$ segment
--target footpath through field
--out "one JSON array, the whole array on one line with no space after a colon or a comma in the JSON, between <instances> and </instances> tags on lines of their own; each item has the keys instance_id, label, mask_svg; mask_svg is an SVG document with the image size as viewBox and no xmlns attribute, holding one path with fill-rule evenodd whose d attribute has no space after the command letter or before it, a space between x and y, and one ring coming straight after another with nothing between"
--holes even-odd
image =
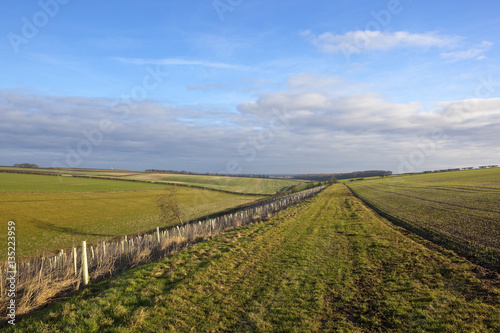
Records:
<instances>
[{"instance_id":1,"label":"footpath through field","mask_svg":"<svg viewBox=\"0 0 500 333\"><path fill-rule=\"evenodd\" d=\"M400 233L354 197L344 185L338 184L327 189L311 200L285 211L268 221L243 228L195 245L165 260L134 269L113 280L90 286L67 301L22 320L12 330L20 332L48 331L53 332L154 332L257 331L308 332L339 331L358 332L377 331L496 332L500 331L499 280L496 274L478 276L473 265L458 257L430 249Z\"/></svg>"}]
</instances>

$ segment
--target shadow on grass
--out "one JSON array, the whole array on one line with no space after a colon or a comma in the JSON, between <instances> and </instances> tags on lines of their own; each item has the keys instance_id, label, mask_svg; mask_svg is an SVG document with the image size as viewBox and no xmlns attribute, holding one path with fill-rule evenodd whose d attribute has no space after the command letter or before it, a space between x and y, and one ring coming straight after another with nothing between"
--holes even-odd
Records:
<instances>
[{"instance_id":1,"label":"shadow on grass","mask_svg":"<svg viewBox=\"0 0 500 333\"><path fill-rule=\"evenodd\" d=\"M97 236L112 237L116 237L116 235L112 234L96 233L84 232L77 229L68 227L58 226L52 223L40 220L35 219L30 222L34 225L34 226L40 229L44 230L57 232L71 235L88 236Z\"/></svg>"}]
</instances>

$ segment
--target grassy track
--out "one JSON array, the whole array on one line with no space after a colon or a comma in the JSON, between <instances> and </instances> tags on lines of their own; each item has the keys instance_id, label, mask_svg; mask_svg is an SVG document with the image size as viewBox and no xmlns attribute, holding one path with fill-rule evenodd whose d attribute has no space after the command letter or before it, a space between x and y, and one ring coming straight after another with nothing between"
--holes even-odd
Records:
<instances>
[{"instance_id":1,"label":"grassy track","mask_svg":"<svg viewBox=\"0 0 500 333\"><path fill-rule=\"evenodd\" d=\"M0 173L0 186L13 192L0 192L0 221L6 224L9 220L16 221L16 256L20 258L75 245L85 240L91 243L118 236L152 230L158 226L162 227L167 226L165 222L159 222L159 211L155 203L155 197L162 193L163 185L80 178ZM197 189L178 188L179 202L186 213L185 220L194 219L254 201L259 198ZM7 248L6 227L0 239L0 248ZM6 260L7 251L0 251L0 260Z\"/></svg>"},{"instance_id":2,"label":"grassy track","mask_svg":"<svg viewBox=\"0 0 500 333\"><path fill-rule=\"evenodd\" d=\"M230 332L237 331L324 332L419 332L423 331L446 332L496 332L500 331L499 279L478 278L472 267L461 258L432 250L400 233L362 204L342 184L336 184L310 201L286 211L269 221L231 232L207 242L197 244L167 259L132 270L113 280L93 285L68 300L25 319L6 331L27 332Z\"/></svg>"},{"instance_id":3,"label":"grassy track","mask_svg":"<svg viewBox=\"0 0 500 333\"><path fill-rule=\"evenodd\" d=\"M409 227L419 231L423 235L464 255L468 255L475 260L500 271L500 168L493 169L452 172L372 179L347 183L350 188L359 196L382 211L407 223Z\"/></svg>"}]
</instances>

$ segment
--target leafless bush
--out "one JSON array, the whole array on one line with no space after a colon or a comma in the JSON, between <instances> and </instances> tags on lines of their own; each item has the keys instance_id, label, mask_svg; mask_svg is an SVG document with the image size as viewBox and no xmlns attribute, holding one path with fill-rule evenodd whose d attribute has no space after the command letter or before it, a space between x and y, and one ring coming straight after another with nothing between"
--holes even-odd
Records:
<instances>
[{"instance_id":1,"label":"leafless bush","mask_svg":"<svg viewBox=\"0 0 500 333\"><path fill-rule=\"evenodd\" d=\"M156 199L156 203L161 212L160 215L162 222L166 222L171 225L177 223L182 224L183 220L183 212L178 202L177 191L176 187L167 187L162 194L158 195Z\"/></svg>"}]
</instances>

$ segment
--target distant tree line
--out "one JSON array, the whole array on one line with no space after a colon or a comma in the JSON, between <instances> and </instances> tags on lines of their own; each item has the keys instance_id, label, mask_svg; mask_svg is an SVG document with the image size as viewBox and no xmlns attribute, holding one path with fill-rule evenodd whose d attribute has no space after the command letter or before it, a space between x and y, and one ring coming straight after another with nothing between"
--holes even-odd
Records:
<instances>
[{"instance_id":1,"label":"distant tree line","mask_svg":"<svg viewBox=\"0 0 500 333\"><path fill-rule=\"evenodd\" d=\"M201 173L186 171L165 170L153 169L148 169L144 172L151 173L158 173L175 174L194 175L215 176L219 176L240 177L263 178L273 178L268 175L248 174L239 174L217 173L213 173L209 172L205 173Z\"/></svg>"},{"instance_id":2,"label":"distant tree line","mask_svg":"<svg viewBox=\"0 0 500 333\"><path fill-rule=\"evenodd\" d=\"M27 163L21 163L19 164L14 164L13 167L22 168L34 168L39 169L39 166L35 164Z\"/></svg>"},{"instance_id":3,"label":"distant tree line","mask_svg":"<svg viewBox=\"0 0 500 333\"><path fill-rule=\"evenodd\" d=\"M367 171L357 171L349 173L344 173L322 174L301 174L290 177L293 179L297 179L315 181L329 181L333 179L340 180L345 179L349 179L367 177L387 176L392 175L392 171L376 170L371 170Z\"/></svg>"},{"instance_id":4,"label":"distant tree line","mask_svg":"<svg viewBox=\"0 0 500 333\"><path fill-rule=\"evenodd\" d=\"M303 174L287 176L260 175L258 174L238 174L216 173L206 172L208 173L201 173L186 171L167 170L155 169L148 169L144 172L151 173L182 174L187 175L223 176L261 178L284 179L282 178L313 181L318 182L327 182L333 180L351 179L354 178L366 177L387 176L392 175L392 171L379 170L359 171L348 173L317 174Z\"/></svg>"},{"instance_id":5,"label":"distant tree line","mask_svg":"<svg viewBox=\"0 0 500 333\"><path fill-rule=\"evenodd\" d=\"M454 171L459 171L474 170L474 167L464 167L460 168L453 168L445 169L433 170L425 171L421 172L426 174L429 173L449 172ZM478 169L483 169L498 168L498 165L488 165L484 166L479 166ZM414 173L408 173L411 174L417 174L416 172Z\"/></svg>"}]
</instances>

